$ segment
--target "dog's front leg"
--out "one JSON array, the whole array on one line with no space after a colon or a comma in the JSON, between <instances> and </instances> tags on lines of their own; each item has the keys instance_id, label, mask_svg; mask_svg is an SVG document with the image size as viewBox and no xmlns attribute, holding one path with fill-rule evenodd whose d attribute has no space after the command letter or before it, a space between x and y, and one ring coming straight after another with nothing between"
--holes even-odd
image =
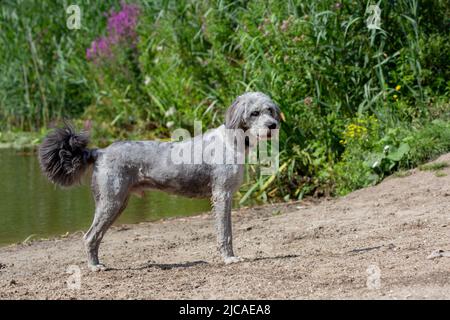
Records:
<instances>
[{"instance_id":1,"label":"dog's front leg","mask_svg":"<svg viewBox=\"0 0 450 320\"><path fill-rule=\"evenodd\" d=\"M242 261L242 259L234 255L233 251L232 234L231 209L232 205L232 192L227 192L222 189L213 193L212 201L213 205L213 212L215 219L215 223L217 236L218 248L224 260L225 264L228 264L237 262Z\"/></svg>"}]
</instances>

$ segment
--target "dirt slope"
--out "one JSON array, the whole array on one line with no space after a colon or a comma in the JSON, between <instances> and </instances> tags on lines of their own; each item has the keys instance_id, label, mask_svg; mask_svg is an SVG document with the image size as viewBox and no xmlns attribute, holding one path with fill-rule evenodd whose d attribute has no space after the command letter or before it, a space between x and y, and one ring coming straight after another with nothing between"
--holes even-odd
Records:
<instances>
[{"instance_id":1,"label":"dirt slope","mask_svg":"<svg viewBox=\"0 0 450 320\"><path fill-rule=\"evenodd\" d=\"M357 191L343 198L323 201L317 204L304 202L244 209L233 213L235 251L247 261L232 265L223 265L216 251L213 223L210 215L115 227L106 235L101 248L101 259L111 270L93 274L87 270L80 232L65 238L0 248L0 298L47 298L51 299L112 298L117 299L140 298L160 299L175 298L199 299L208 298L288 298L292 299L317 298L393 298L397 299L428 298L450 298L450 257L426 259L436 249L450 250L450 168L445 168L443 177L437 177L434 172L413 170L408 177L390 177L377 186ZM71 276L65 272L71 264L81 267L81 289L69 289L65 281ZM450 161L450 153L435 161Z\"/></svg>"}]
</instances>

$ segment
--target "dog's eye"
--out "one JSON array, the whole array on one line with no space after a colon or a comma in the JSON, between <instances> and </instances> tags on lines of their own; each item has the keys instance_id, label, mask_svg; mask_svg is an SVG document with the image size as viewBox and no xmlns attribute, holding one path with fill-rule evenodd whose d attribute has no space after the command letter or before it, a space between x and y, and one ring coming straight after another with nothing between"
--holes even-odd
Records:
<instances>
[{"instance_id":1,"label":"dog's eye","mask_svg":"<svg viewBox=\"0 0 450 320\"><path fill-rule=\"evenodd\" d=\"M253 111L251 114L251 116L255 116L253 117L259 116L260 112L259 114L259 111Z\"/></svg>"}]
</instances>

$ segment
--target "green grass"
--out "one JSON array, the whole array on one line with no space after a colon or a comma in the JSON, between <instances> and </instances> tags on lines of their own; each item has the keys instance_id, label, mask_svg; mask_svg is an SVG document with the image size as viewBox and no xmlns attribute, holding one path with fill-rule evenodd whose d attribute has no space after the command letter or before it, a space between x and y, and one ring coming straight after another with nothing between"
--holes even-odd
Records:
<instances>
[{"instance_id":1,"label":"green grass","mask_svg":"<svg viewBox=\"0 0 450 320\"><path fill-rule=\"evenodd\" d=\"M441 171L436 171L435 174L436 177L443 177L447 176L447 174Z\"/></svg>"},{"instance_id":2,"label":"green grass","mask_svg":"<svg viewBox=\"0 0 450 320\"><path fill-rule=\"evenodd\" d=\"M399 169L409 169L450 150L450 36L448 29L450 2L443 0L414 0L380 1L381 15L380 30L369 30L366 25L368 1L339 1L326 0L249 1L239 0L150 0L136 1L142 9L136 32L140 35L137 47L117 46L112 57L97 64L86 59L86 51L92 41L107 34L105 11L120 9L120 1L77 0L82 12L82 29L75 31L66 28L64 7L68 2L30 0L26 1L3 0L0 4L0 61L8 61L0 74L0 129L4 134L3 143L27 141L33 146L53 126L64 118L74 119L79 128L87 119L93 122L92 141L102 147L114 140L168 138L172 128L182 127L192 131L194 120L202 120L205 129L223 124L224 112L236 96L250 90L267 92L279 105L286 117L280 133L280 172L272 176L261 176L256 167L247 167L248 177L240 193L245 201L277 199L300 199L306 195L324 195L345 194L355 189L376 183ZM36 139L20 137L20 132L25 132Z\"/></svg>"},{"instance_id":3,"label":"green grass","mask_svg":"<svg viewBox=\"0 0 450 320\"><path fill-rule=\"evenodd\" d=\"M403 170L404 169L400 170L394 173L394 176L400 178L406 177L411 175L412 174L411 171Z\"/></svg>"},{"instance_id":4,"label":"green grass","mask_svg":"<svg viewBox=\"0 0 450 320\"><path fill-rule=\"evenodd\" d=\"M431 163L418 166L420 167L418 168L422 171L436 171L449 167L449 164L446 162L437 162L435 163Z\"/></svg>"}]
</instances>

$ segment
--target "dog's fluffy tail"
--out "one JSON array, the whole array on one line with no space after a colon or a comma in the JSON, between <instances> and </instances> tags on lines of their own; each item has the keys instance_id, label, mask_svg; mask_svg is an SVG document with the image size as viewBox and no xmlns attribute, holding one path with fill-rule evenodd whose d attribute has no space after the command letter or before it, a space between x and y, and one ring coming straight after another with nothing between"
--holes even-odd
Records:
<instances>
[{"instance_id":1,"label":"dog's fluffy tail","mask_svg":"<svg viewBox=\"0 0 450 320\"><path fill-rule=\"evenodd\" d=\"M64 127L55 129L53 132L49 133L40 146L38 155L41 168L43 172L51 182L61 186L70 186L77 182L79 182L83 174L90 164L94 163L97 157L97 153L95 149L88 149L89 137L86 132L76 133L73 126L65 121Z\"/></svg>"}]
</instances>

